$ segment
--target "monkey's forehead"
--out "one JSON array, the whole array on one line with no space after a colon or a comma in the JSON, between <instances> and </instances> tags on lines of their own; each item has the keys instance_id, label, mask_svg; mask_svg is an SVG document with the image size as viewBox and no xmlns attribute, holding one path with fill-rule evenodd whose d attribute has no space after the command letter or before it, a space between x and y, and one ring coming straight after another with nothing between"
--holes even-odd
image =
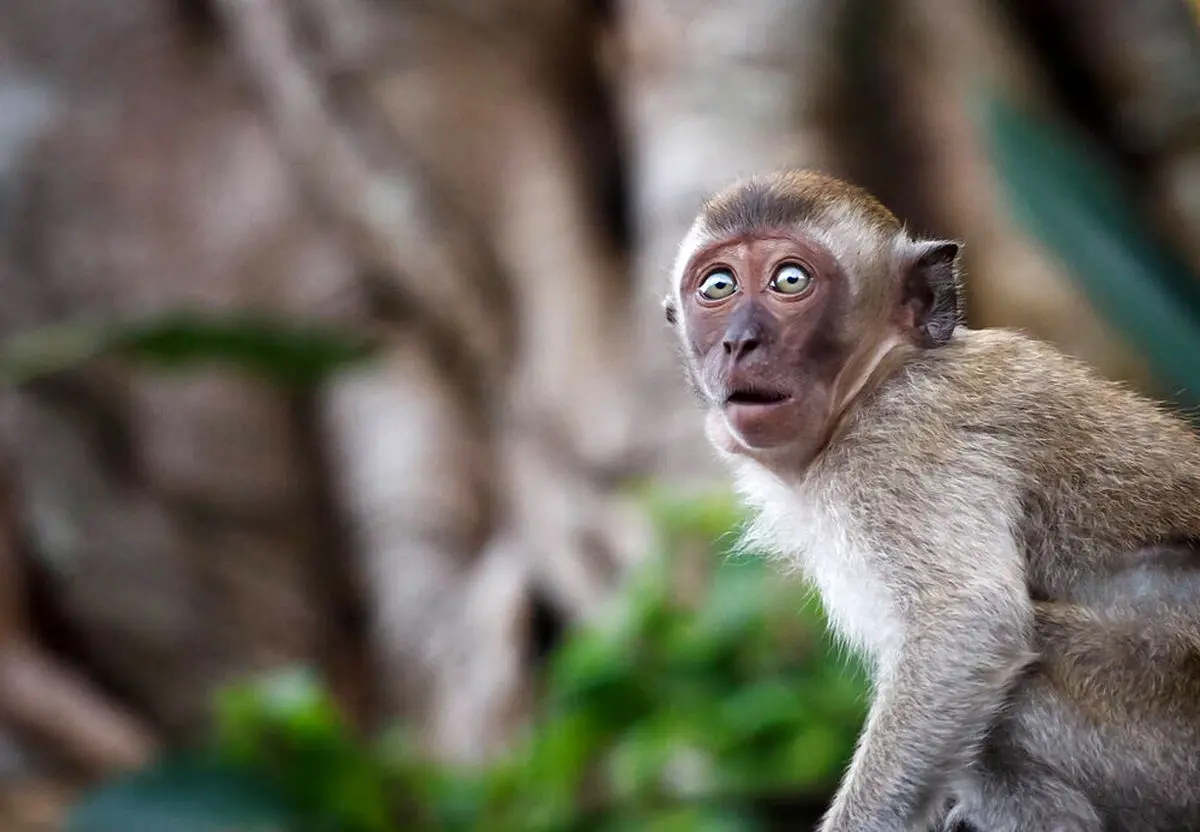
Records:
<instances>
[{"instance_id":1,"label":"monkey's forehead","mask_svg":"<svg viewBox=\"0 0 1200 832\"><path fill-rule=\"evenodd\" d=\"M902 225L894 215L868 192L857 186L814 170L789 170L773 173L756 175L733 183L706 200L700 214L700 225L709 237L716 238L744 234L757 229L805 225L828 228L847 222L858 222L883 235L902 232Z\"/></svg>"}]
</instances>

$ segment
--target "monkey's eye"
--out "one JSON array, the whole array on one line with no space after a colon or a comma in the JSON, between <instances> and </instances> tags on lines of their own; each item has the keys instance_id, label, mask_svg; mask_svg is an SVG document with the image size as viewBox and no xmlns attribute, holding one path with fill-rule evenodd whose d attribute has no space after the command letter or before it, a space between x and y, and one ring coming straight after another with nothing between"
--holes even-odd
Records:
<instances>
[{"instance_id":1,"label":"monkey's eye","mask_svg":"<svg viewBox=\"0 0 1200 832\"><path fill-rule=\"evenodd\" d=\"M710 300L720 300L730 296L736 291L736 282L732 273L724 269L718 269L708 274L701 283L697 291L704 298Z\"/></svg>"},{"instance_id":2,"label":"monkey's eye","mask_svg":"<svg viewBox=\"0 0 1200 832\"><path fill-rule=\"evenodd\" d=\"M771 281L770 286L774 291L787 295L797 295L806 291L812 285L813 277L809 271L797 264L787 264L778 269Z\"/></svg>"}]
</instances>

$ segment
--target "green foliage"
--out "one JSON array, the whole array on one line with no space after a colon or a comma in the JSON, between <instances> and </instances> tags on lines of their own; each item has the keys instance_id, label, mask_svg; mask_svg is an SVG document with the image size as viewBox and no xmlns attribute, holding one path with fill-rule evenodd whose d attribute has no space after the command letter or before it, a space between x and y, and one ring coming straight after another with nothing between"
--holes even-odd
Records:
<instances>
[{"instance_id":1,"label":"green foliage","mask_svg":"<svg viewBox=\"0 0 1200 832\"><path fill-rule=\"evenodd\" d=\"M118 323L75 322L38 329L0 343L0 384L16 385L56 372L73 369L101 356L115 356L164 369L180 369L210 365L226 366L289 389L312 387L339 370L367 357L372 347L365 339L332 329L286 321L257 314L208 314L182 311L140 320Z\"/></svg>"},{"instance_id":2,"label":"green foliage","mask_svg":"<svg viewBox=\"0 0 1200 832\"><path fill-rule=\"evenodd\" d=\"M219 697L215 766L225 775L239 771L269 785L262 791L288 807L271 821L280 832L388 832L401 829L489 832L622 832L626 830L748 832L765 828L757 801L779 795L811 795L823 802L847 761L865 711L862 671L837 657L826 636L821 612L761 560L730 551L739 518L728 498L677 500L653 493L647 496L662 531L658 552L600 619L570 633L549 664L543 712L514 752L484 768L467 769L435 764L416 753L400 728L373 742L354 737L316 678L301 670L235 686ZM105 832L114 827L95 824L96 806L119 807L132 819L142 801L161 802L151 787L132 788L127 780L101 788L81 809L70 832ZM708 586L692 604L679 597L679 552L700 552L712 559ZM174 783L175 792L190 790L191 802L175 801L182 814L204 804L205 790L222 801L220 784L202 779ZM222 829L250 832L259 819L229 820Z\"/></svg>"},{"instance_id":3,"label":"green foliage","mask_svg":"<svg viewBox=\"0 0 1200 832\"><path fill-rule=\"evenodd\" d=\"M1015 214L1068 269L1102 315L1110 319L1151 362L1169 394L1186 407L1200 406L1200 280L1156 234L1138 206L1139 198L1110 165L1078 136L1011 106L999 98L983 96L982 122L1003 184Z\"/></svg>"},{"instance_id":4,"label":"green foliage","mask_svg":"<svg viewBox=\"0 0 1200 832\"><path fill-rule=\"evenodd\" d=\"M386 772L369 749L364 747L353 735L317 679L304 669L274 675L256 684L231 687L218 698L218 742L224 762L242 769L257 771L273 780L304 819L304 829L316 832L371 832L390 828L393 807L389 794L392 788Z\"/></svg>"}]
</instances>

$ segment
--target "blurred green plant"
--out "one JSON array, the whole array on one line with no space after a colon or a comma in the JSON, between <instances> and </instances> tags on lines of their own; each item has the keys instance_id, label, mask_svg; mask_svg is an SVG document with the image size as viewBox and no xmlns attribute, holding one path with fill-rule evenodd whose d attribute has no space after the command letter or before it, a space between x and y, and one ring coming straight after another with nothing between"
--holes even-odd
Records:
<instances>
[{"instance_id":1,"label":"blurred green plant","mask_svg":"<svg viewBox=\"0 0 1200 832\"><path fill-rule=\"evenodd\" d=\"M210 365L226 366L286 388L303 389L317 385L332 374L368 357L374 348L368 339L345 331L253 313L220 314L195 311L178 311L137 320L103 323L76 321L36 329L0 342L0 385L17 385L58 372L75 369L99 357L118 357L162 369L182 369Z\"/></svg>"},{"instance_id":2,"label":"blurred green plant","mask_svg":"<svg viewBox=\"0 0 1200 832\"><path fill-rule=\"evenodd\" d=\"M1110 320L1150 362L1167 395L1187 409L1200 407L1200 279L1156 233L1139 205L1143 202L1113 166L1081 137L1060 126L1015 107L998 96L980 94L980 120L1013 214L1063 263L1103 316Z\"/></svg>"},{"instance_id":3,"label":"blurred green plant","mask_svg":"<svg viewBox=\"0 0 1200 832\"><path fill-rule=\"evenodd\" d=\"M866 704L863 672L829 642L820 609L758 558L731 551L740 517L728 497L680 499L653 493L646 496L661 531L658 549L600 619L569 633L548 666L544 708L527 736L512 753L483 768L437 765L418 754L401 727L366 741L350 732L317 678L303 670L232 686L217 699L217 737L202 776L170 765L101 786L79 805L68 832L127 832L149 828L143 818L171 805L181 812L179 821L156 829L238 832L271 829L293 832L389 832L400 829L487 832L623 832L629 830L748 832L765 828L763 801L788 795L824 805L852 751ZM697 601L682 599L676 579L681 553L698 547L715 561ZM226 795L240 776L264 784L257 813L238 820L229 810L242 806ZM205 827L206 794L214 801Z\"/></svg>"}]
</instances>

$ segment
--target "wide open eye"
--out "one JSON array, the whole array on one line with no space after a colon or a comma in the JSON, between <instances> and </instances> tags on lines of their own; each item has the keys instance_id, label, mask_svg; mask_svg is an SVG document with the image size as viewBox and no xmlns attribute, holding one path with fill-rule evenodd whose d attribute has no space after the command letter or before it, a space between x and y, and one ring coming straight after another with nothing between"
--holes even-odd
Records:
<instances>
[{"instance_id":1,"label":"wide open eye","mask_svg":"<svg viewBox=\"0 0 1200 832\"><path fill-rule=\"evenodd\" d=\"M814 281L811 273L803 267L796 264L785 264L778 269L771 281L770 286L776 292L786 295L798 295L807 291Z\"/></svg>"},{"instance_id":2,"label":"wide open eye","mask_svg":"<svg viewBox=\"0 0 1200 832\"><path fill-rule=\"evenodd\" d=\"M737 285L733 274L725 269L717 269L708 274L701 283L697 291L703 297L708 300L720 300L730 296L736 291Z\"/></svg>"}]
</instances>

